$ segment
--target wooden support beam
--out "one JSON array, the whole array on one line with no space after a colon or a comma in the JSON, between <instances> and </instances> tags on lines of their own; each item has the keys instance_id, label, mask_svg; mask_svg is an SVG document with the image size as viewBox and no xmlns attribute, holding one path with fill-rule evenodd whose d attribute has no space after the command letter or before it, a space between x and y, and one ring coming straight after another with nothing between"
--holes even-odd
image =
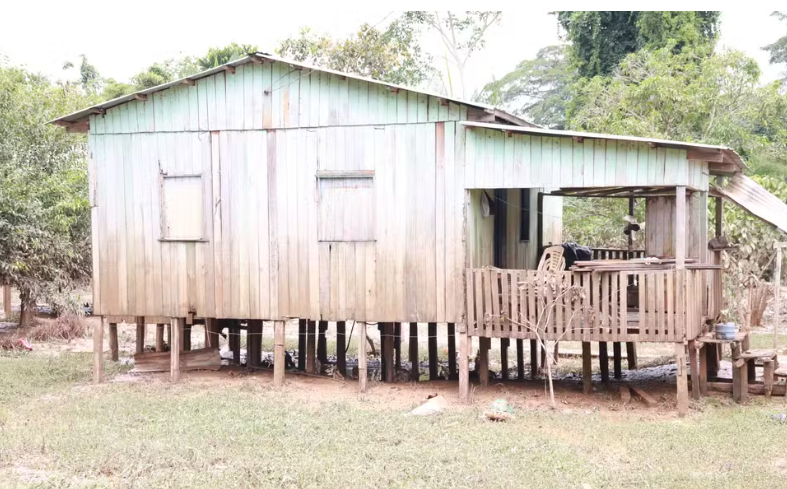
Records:
<instances>
[{"instance_id":1,"label":"wooden support beam","mask_svg":"<svg viewBox=\"0 0 787 489\"><path fill-rule=\"evenodd\" d=\"M274 321L274 387L281 387L284 385L286 365L285 348L285 321L278 320L280 321Z\"/></svg>"},{"instance_id":2,"label":"wooden support beam","mask_svg":"<svg viewBox=\"0 0 787 489\"><path fill-rule=\"evenodd\" d=\"M398 372L401 368L401 323L393 323L394 345L394 373Z\"/></svg>"},{"instance_id":3,"label":"wooden support beam","mask_svg":"<svg viewBox=\"0 0 787 489\"><path fill-rule=\"evenodd\" d=\"M229 65L225 65L223 68L225 72L232 73L230 74L234 74L236 73L236 69L235 66Z\"/></svg>"},{"instance_id":4,"label":"wooden support beam","mask_svg":"<svg viewBox=\"0 0 787 489\"><path fill-rule=\"evenodd\" d=\"M754 383L756 380L756 367L754 361L748 361L747 364L747 378L749 383ZM750 335L746 335L741 344L742 346L742 352L747 352L751 350L750 345ZM747 323L750 328L750 318L747 318Z\"/></svg>"},{"instance_id":5,"label":"wooden support beam","mask_svg":"<svg viewBox=\"0 0 787 489\"><path fill-rule=\"evenodd\" d=\"M689 148L687 151L687 159L705 161L711 163L722 163L724 162L722 150L718 149L704 148Z\"/></svg>"},{"instance_id":6,"label":"wooden support beam","mask_svg":"<svg viewBox=\"0 0 787 489\"><path fill-rule=\"evenodd\" d=\"M147 94L135 94L134 97L136 100L141 101L147 101L148 97Z\"/></svg>"},{"instance_id":7,"label":"wooden support beam","mask_svg":"<svg viewBox=\"0 0 787 489\"><path fill-rule=\"evenodd\" d=\"M155 352L164 352L165 348L164 343L164 324L160 323L156 325ZM210 341L210 335L209 338Z\"/></svg>"},{"instance_id":8,"label":"wooden support beam","mask_svg":"<svg viewBox=\"0 0 787 489\"><path fill-rule=\"evenodd\" d=\"M636 343L632 342L626 342L627 358L628 370L637 370L638 368Z\"/></svg>"},{"instance_id":9,"label":"wooden support beam","mask_svg":"<svg viewBox=\"0 0 787 489\"><path fill-rule=\"evenodd\" d=\"M686 186L678 186L675 191L676 195L676 206L674 223L675 229L674 228L675 235L674 240L675 266L676 270L681 270L685 269L686 246ZM679 292L683 287L678 287Z\"/></svg>"},{"instance_id":10,"label":"wooden support beam","mask_svg":"<svg viewBox=\"0 0 787 489\"><path fill-rule=\"evenodd\" d=\"M479 377L479 382L481 386L487 386L489 382L489 352L491 345L491 339L487 337L479 337L479 356L477 360L477 369Z\"/></svg>"},{"instance_id":11,"label":"wooden support beam","mask_svg":"<svg viewBox=\"0 0 787 489\"><path fill-rule=\"evenodd\" d=\"M538 375L538 340L530 340L530 357L531 375L531 379L535 380Z\"/></svg>"},{"instance_id":12,"label":"wooden support beam","mask_svg":"<svg viewBox=\"0 0 787 489\"><path fill-rule=\"evenodd\" d=\"M470 339L465 328L460 327L459 338L459 388L460 400L465 403L469 402L469 361Z\"/></svg>"},{"instance_id":13,"label":"wooden support beam","mask_svg":"<svg viewBox=\"0 0 787 489\"><path fill-rule=\"evenodd\" d=\"M311 373L315 373L316 367L316 354L315 356L316 348L316 321L307 321L307 335L306 358L306 372Z\"/></svg>"},{"instance_id":14,"label":"wooden support beam","mask_svg":"<svg viewBox=\"0 0 787 489\"><path fill-rule=\"evenodd\" d=\"M711 344L703 344L699 350L699 370L698 374L699 394L701 396L707 396L708 392L708 359L707 350L715 349L715 345ZM694 375L692 375L692 390L695 390L694 385Z\"/></svg>"},{"instance_id":15,"label":"wooden support beam","mask_svg":"<svg viewBox=\"0 0 787 489\"><path fill-rule=\"evenodd\" d=\"M447 327L448 355L448 367L449 379L455 379L457 374L456 351L456 344L455 323L448 323Z\"/></svg>"},{"instance_id":16,"label":"wooden support beam","mask_svg":"<svg viewBox=\"0 0 787 489\"><path fill-rule=\"evenodd\" d=\"M228 328L229 334L229 343L230 349L233 353L233 363L240 366L240 351L241 337L240 322L237 320L230 320L229 324L232 325Z\"/></svg>"},{"instance_id":17,"label":"wooden support beam","mask_svg":"<svg viewBox=\"0 0 787 489\"><path fill-rule=\"evenodd\" d=\"M346 376L347 367L346 360L346 321L338 321L336 324L337 331L336 354L336 366L338 370L343 377Z\"/></svg>"},{"instance_id":18,"label":"wooden support beam","mask_svg":"<svg viewBox=\"0 0 787 489\"><path fill-rule=\"evenodd\" d=\"M688 413L688 382L686 368L686 356L685 347L682 342L675 342L675 352L677 368L676 377L677 375L677 407L679 416L683 417Z\"/></svg>"},{"instance_id":19,"label":"wooden support beam","mask_svg":"<svg viewBox=\"0 0 787 489\"><path fill-rule=\"evenodd\" d=\"M766 396L770 397L773 391L774 381L775 361L771 360L767 360L763 362L763 382Z\"/></svg>"},{"instance_id":20,"label":"wooden support beam","mask_svg":"<svg viewBox=\"0 0 787 489\"><path fill-rule=\"evenodd\" d=\"M712 344L706 344L703 349L706 357L707 371L707 375L708 379L715 379L717 376L719 367L718 354L720 345Z\"/></svg>"},{"instance_id":21,"label":"wooden support beam","mask_svg":"<svg viewBox=\"0 0 787 489\"><path fill-rule=\"evenodd\" d=\"M119 361L119 351L118 334L117 323L109 323L109 344L111 356L111 361Z\"/></svg>"},{"instance_id":22,"label":"wooden support beam","mask_svg":"<svg viewBox=\"0 0 787 489\"><path fill-rule=\"evenodd\" d=\"M263 324L262 320L248 320L247 339L247 350L246 363L249 368L259 368L261 365L262 341Z\"/></svg>"},{"instance_id":23,"label":"wooden support beam","mask_svg":"<svg viewBox=\"0 0 787 489\"><path fill-rule=\"evenodd\" d=\"M185 79L181 82L184 85L190 86L194 86L196 85L196 81L192 79L187 79L189 78Z\"/></svg>"},{"instance_id":24,"label":"wooden support beam","mask_svg":"<svg viewBox=\"0 0 787 489\"><path fill-rule=\"evenodd\" d=\"M690 373L692 380L692 387L691 392L694 400L699 400L701 396L700 391L700 380L701 374L699 371L698 352L695 340L689 340L688 345L689 357Z\"/></svg>"},{"instance_id":25,"label":"wooden support beam","mask_svg":"<svg viewBox=\"0 0 787 489\"><path fill-rule=\"evenodd\" d=\"M517 380L521 381L524 380L524 343L522 339L517 339L516 344Z\"/></svg>"},{"instance_id":26,"label":"wooden support beam","mask_svg":"<svg viewBox=\"0 0 787 489\"><path fill-rule=\"evenodd\" d=\"M590 342L582 342L582 353L583 367L582 371L583 375L583 392L586 394L592 394L592 367L591 344Z\"/></svg>"},{"instance_id":27,"label":"wooden support beam","mask_svg":"<svg viewBox=\"0 0 787 489\"><path fill-rule=\"evenodd\" d=\"M717 382L709 382L708 385L709 390L729 393L733 393L734 387L734 382L725 382L719 381ZM748 384L748 395L767 395L767 388L765 384ZM771 395L774 396L785 396L787 393L787 387L783 384L777 384L772 386Z\"/></svg>"},{"instance_id":28,"label":"wooden support beam","mask_svg":"<svg viewBox=\"0 0 787 489\"><path fill-rule=\"evenodd\" d=\"M742 403L746 401L748 397L748 386L747 363L745 360L741 361L741 347L739 343L732 343L731 347L733 364L732 368L733 374L733 400L738 403Z\"/></svg>"},{"instance_id":29,"label":"wooden support beam","mask_svg":"<svg viewBox=\"0 0 787 489\"><path fill-rule=\"evenodd\" d=\"M135 345L137 354L140 354L144 352L144 347L146 328L145 321L144 317L135 317L136 323L136 340Z\"/></svg>"},{"instance_id":30,"label":"wooden support beam","mask_svg":"<svg viewBox=\"0 0 787 489\"><path fill-rule=\"evenodd\" d=\"M428 323L428 346L429 368L429 376L430 380L437 380L439 377L438 350L437 343L437 323Z\"/></svg>"},{"instance_id":31,"label":"wooden support beam","mask_svg":"<svg viewBox=\"0 0 787 489\"><path fill-rule=\"evenodd\" d=\"M104 346L103 338L104 332L104 319L103 317L94 324L93 338L94 358L93 378L93 382L97 384L103 382L103 368Z\"/></svg>"},{"instance_id":32,"label":"wooden support beam","mask_svg":"<svg viewBox=\"0 0 787 489\"><path fill-rule=\"evenodd\" d=\"M500 338L501 360L501 377L504 381L509 379L508 368L509 368L508 361L508 350L510 342L508 338Z\"/></svg>"},{"instance_id":33,"label":"wooden support beam","mask_svg":"<svg viewBox=\"0 0 787 489\"><path fill-rule=\"evenodd\" d=\"M327 361L327 338L326 338L328 326L328 321L319 321L318 326L317 349L317 359L324 365Z\"/></svg>"},{"instance_id":34,"label":"wooden support beam","mask_svg":"<svg viewBox=\"0 0 787 489\"><path fill-rule=\"evenodd\" d=\"M181 345L181 338L185 324L185 318L172 318L170 329L173 343L170 344L170 378L171 382L176 383L180 381L180 349L177 345Z\"/></svg>"},{"instance_id":35,"label":"wooden support beam","mask_svg":"<svg viewBox=\"0 0 787 489\"><path fill-rule=\"evenodd\" d=\"M298 320L299 325L298 342L298 369L302 371L306 371L307 347L307 324L308 320L302 318ZM256 57L251 59L257 59Z\"/></svg>"},{"instance_id":36,"label":"wooden support beam","mask_svg":"<svg viewBox=\"0 0 787 489\"><path fill-rule=\"evenodd\" d=\"M188 323L188 319L187 319L183 329L182 342L182 346L181 350L185 352L186 351L191 351L191 341L192 325Z\"/></svg>"},{"instance_id":37,"label":"wooden support beam","mask_svg":"<svg viewBox=\"0 0 787 489\"><path fill-rule=\"evenodd\" d=\"M419 380L420 376L419 353L418 348L418 334L417 323L410 323L409 358L411 363L410 380L416 382Z\"/></svg>"},{"instance_id":38,"label":"wooden support beam","mask_svg":"<svg viewBox=\"0 0 787 489\"><path fill-rule=\"evenodd\" d=\"M544 344L540 344L540 365L542 372L546 372L547 353L546 348Z\"/></svg>"},{"instance_id":39,"label":"wooden support beam","mask_svg":"<svg viewBox=\"0 0 787 489\"><path fill-rule=\"evenodd\" d=\"M381 333L383 371L384 381L388 383L393 383L395 379L394 352L393 323L387 322L385 323L380 323L382 328Z\"/></svg>"},{"instance_id":40,"label":"wooden support beam","mask_svg":"<svg viewBox=\"0 0 787 489\"><path fill-rule=\"evenodd\" d=\"M367 334L367 324L364 322L359 322L356 324L358 331L358 362L359 390L361 393L365 393L367 389L367 383L368 379L367 366L366 340Z\"/></svg>"},{"instance_id":41,"label":"wooden support beam","mask_svg":"<svg viewBox=\"0 0 787 489\"><path fill-rule=\"evenodd\" d=\"M631 385L630 388L642 401L647 407L652 407L657 405L657 400L652 396L642 389L634 385Z\"/></svg>"},{"instance_id":42,"label":"wooden support beam","mask_svg":"<svg viewBox=\"0 0 787 489\"><path fill-rule=\"evenodd\" d=\"M615 379L622 379L622 346L620 342L613 342L613 370Z\"/></svg>"},{"instance_id":43,"label":"wooden support beam","mask_svg":"<svg viewBox=\"0 0 787 489\"><path fill-rule=\"evenodd\" d=\"M608 342L599 342L599 360L601 376L602 382L609 383L609 369L608 346Z\"/></svg>"}]
</instances>

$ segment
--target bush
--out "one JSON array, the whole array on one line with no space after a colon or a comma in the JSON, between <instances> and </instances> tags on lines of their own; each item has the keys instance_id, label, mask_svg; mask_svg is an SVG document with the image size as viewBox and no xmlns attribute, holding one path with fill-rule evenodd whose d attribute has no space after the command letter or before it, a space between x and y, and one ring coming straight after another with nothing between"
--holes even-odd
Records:
<instances>
[{"instance_id":1,"label":"bush","mask_svg":"<svg viewBox=\"0 0 787 489\"><path fill-rule=\"evenodd\" d=\"M39 325L33 328L29 331L28 338L33 341L43 342L55 339L70 341L77 338L81 338L86 335L87 329L84 319L81 315L68 312L61 315L54 320L41 321Z\"/></svg>"}]
</instances>

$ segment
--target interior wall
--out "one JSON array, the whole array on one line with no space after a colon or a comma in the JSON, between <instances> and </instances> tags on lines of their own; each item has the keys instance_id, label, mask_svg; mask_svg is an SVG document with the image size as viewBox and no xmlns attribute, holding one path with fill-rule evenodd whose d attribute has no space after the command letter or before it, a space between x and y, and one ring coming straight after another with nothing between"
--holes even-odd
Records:
<instances>
[{"instance_id":1,"label":"interior wall","mask_svg":"<svg viewBox=\"0 0 787 489\"><path fill-rule=\"evenodd\" d=\"M675 197L646 197L645 248L647 256L675 257L674 241L675 237ZM701 262L707 262L708 227L707 192L688 192L686 199L686 257L696 259Z\"/></svg>"},{"instance_id":2,"label":"interior wall","mask_svg":"<svg viewBox=\"0 0 787 489\"><path fill-rule=\"evenodd\" d=\"M481 201L484 190L469 190L468 217L467 216L468 234L467 240L468 246L469 264L470 268L475 268L493 265L494 219L492 215L484 217L481 210ZM489 194L491 201L491 194Z\"/></svg>"}]
</instances>

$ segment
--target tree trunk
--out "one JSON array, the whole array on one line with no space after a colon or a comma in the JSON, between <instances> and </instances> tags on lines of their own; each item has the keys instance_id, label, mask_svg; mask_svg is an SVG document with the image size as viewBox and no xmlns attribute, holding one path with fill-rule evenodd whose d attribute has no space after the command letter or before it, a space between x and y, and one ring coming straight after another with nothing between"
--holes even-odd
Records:
<instances>
[{"instance_id":1,"label":"tree trunk","mask_svg":"<svg viewBox=\"0 0 787 489\"><path fill-rule=\"evenodd\" d=\"M21 328L31 326L36 314L36 305L35 301L30 299L30 294L21 290L20 295L21 305L20 309L19 326Z\"/></svg>"}]
</instances>

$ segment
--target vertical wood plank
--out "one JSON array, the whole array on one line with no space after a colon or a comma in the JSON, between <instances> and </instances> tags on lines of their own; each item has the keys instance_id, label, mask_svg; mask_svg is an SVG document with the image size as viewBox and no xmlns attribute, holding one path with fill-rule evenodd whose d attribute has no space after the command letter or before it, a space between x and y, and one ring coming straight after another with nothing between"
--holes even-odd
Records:
<instances>
[{"instance_id":1,"label":"vertical wood plank","mask_svg":"<svg viewBox=\"0 0 787 489\"><path fill-rule=\"evenodd\" d=\"M183 333L183 329L185 325L185 318L172 318L170 329L171 333L170 354L170 380L173 384L179 382L180 378L180 348L177 346L181 344L181 340Z\"/></svg>"},{"instance_id":2,"label":"vertical wood plank","mask_svg":"<svg viewBox=\"0 0 787 489\"><path fill-rule=\"evenodd\" d=\"M284 347L285 343L285 321L278 321L274 321L274 387L281 387L284 385L285 375L285 351Z\"/></svg>"},{"instance_id":3,"label":"vertical wood plank","mask_svg":"<svg viewBox=\"0 0 787 489\"><path fill-rule=\"evenodd\" d=\"M362 394L366 392L368 379L367 368L366 337L367 338L367 322L359 322L356 324L358 327L358 338L357 342L358 346L358 360L359 390Z\"/></svg>"},{"instance_id":4,"label":"vertical wood plank","mask_svg":"<svg viewBox=\"0 0 787 489\"><path fill-rule=\"evenodd\" d=\"M459 392L461 400L466 403L469 401L469 347L470 339L466 331L461 331L465 328L460 327L459 340Z\"/></svg>"},{"instance_id":5,"label":"vertical wood plank","mask_svg":"<svg viewBox=\"0 0 787 489\"><path fill-rule=\"evenodd\" d=\"M104 333L104 324L105 318L101 317L99 321L96 321L94 325L93 338L94 359L93 374L93 383L103 383L103 369L104 347L103 337Z\"/></svg>"}]
</instances>

